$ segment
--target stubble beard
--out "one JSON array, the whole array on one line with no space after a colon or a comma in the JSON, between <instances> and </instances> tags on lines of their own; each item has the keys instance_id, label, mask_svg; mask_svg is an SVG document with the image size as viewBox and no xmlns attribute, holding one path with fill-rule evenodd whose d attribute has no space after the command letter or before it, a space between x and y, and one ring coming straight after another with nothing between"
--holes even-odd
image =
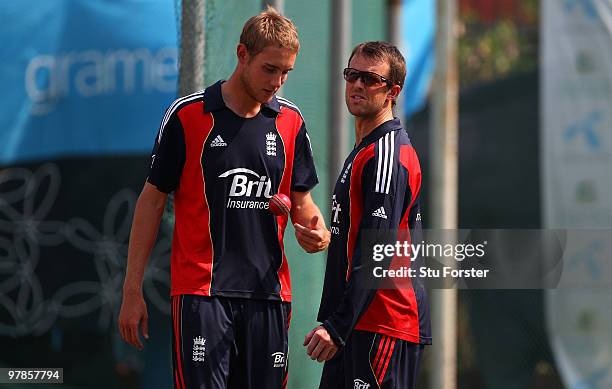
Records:
<instances>
[{"instance_id":1,"label":"stubble beard","mask_svg":"<svg viewBox=\"0 0 612 389\"><path fill-rule=\"evenodd\" d=\"M379 111L383 109L383 107L376 107L371 104L366 105L368 106L352 107L347 104L347 107L349 111L354 117L366 119L371 117L375 117Z\"/></svg>"},{"instance_id":2,"label":"stubble beard","mask_svg":"<svg viewBox=\"0 0 612 389\"><path fill-rule=\"evenodd\" d=\"M247 72L242 72L240 76L240 80L244 90L247 95L253 100L263 104L257 97L255 91L250 82L250 78L246 75Z\"/></svg>"}]
</instances>

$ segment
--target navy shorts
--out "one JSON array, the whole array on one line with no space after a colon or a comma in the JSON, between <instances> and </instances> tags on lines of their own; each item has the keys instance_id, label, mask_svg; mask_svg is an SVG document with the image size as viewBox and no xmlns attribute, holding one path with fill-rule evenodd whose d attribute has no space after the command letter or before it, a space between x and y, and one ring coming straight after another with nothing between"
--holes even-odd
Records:
<instances>
[{"instance_id":1,"label":"navy shorts","mask_svg":"<svg viewBox=\"0 0 612 389\"><path fill-rule=\"evenodd\" d=\"M335 356L324 364L320 385L318 389L415 389L416 385L420 360L425 346L380 334L361 331L354 331L343 348L339 350Z\"/></svg>"},{"instance_id":2,"label":"navy shorts","mask_svg":"<svg viewBox=\"0 0 612 389\"><path fill-rule=\"evenodd\" d=\"M285 389L287 382L287 372L288 332L291 310L290 303L283 302L189 295L172 296L173 352L173 380L175 388L222 389Z\"/></svg>"}]
</instances>

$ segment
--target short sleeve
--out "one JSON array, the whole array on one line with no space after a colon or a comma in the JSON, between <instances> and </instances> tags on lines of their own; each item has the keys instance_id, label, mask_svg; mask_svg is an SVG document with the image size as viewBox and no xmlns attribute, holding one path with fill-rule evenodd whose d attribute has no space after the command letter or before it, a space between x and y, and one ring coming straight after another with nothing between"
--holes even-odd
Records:
<instances>
[{"instance_id":1,"label":"short sleeve","mask_svg":"<svg viewBox=\"0 0 612 389\"><path fill-rule=\"evenodd\" d=\"M151 157L151 163L148 176L147 181L154 185L162 192L169 193L173 191L178 187L180 178L185 161L185 142L183 128L177 115L175 113L170 116L167 122L163 123L157 136Z\"/></svg>"},{"instance_id":2,"label":"short sleeve","mask_svg":"<svg viewBox=\"0 0 612 389\"><path fill-rule=\"evenodd\" d=\"M319 183L314 162L310 139L304 124L303 123L296 137L295 144L292 178L291 190L299 192L308 192Z\"/></svg>"}]
</instances>

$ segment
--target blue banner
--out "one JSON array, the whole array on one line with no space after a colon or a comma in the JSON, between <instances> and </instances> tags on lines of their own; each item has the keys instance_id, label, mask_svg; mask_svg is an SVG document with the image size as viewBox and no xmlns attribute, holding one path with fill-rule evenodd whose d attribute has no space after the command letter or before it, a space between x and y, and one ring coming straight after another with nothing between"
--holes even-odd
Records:
<instances>
[{"instance_id":1,"label":"blue banner","mask_svg":"<svg viewBox=\"0 0 612 389\"><path fill-rule=\"evenodd\" d=\"M407 72L405 84L402 92L404 101L403 112L407 118L422 108L425 104L430 87L434 69L435 60L434 49L436 22L436 0L403 0L402 28L403 50L407 64Z\"/></svg>"},{"instance_id":2,"label":"blue banner","mask_svg":"<svg viewBox=\"0 0 612 389\"><path fill-rule=\"evenodd\" d=\"M175 98L177 81L177 29L173 0L63 0L30 2L19 0L11 0L0 3L3 24L0 30L2 67L0 83L3 87L0 93L0 166L72 156L141 154L149 152L164 108Z\"/></svg>"}]
</instances>

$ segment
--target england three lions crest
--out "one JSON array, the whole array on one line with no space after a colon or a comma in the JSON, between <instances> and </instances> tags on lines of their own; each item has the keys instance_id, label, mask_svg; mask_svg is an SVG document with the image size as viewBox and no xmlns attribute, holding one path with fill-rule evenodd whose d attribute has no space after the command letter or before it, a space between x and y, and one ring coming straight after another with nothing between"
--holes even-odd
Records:
<instances>
[{"instance_id":1,"label":"england three lions crest","mask_svg":"<svg viewBox=\"0 0 612 389\"><path fill-rule=\"evenodd\" d=\"M271 131L266 134L266 155L269 156L276 156L277 154L277 134Z\"/></svg>"},{"instance_id":2,"label":"england three lions crest","mask_svg":"<svg viewBox=\"0 0 612 389\"><path fill-rule=\"evenodd\" d=\"M192 360L195 362L204 362L205 360L206 344L206 339L200 336L193 338L193 345Z\"/></svg>"}]
</instances>

